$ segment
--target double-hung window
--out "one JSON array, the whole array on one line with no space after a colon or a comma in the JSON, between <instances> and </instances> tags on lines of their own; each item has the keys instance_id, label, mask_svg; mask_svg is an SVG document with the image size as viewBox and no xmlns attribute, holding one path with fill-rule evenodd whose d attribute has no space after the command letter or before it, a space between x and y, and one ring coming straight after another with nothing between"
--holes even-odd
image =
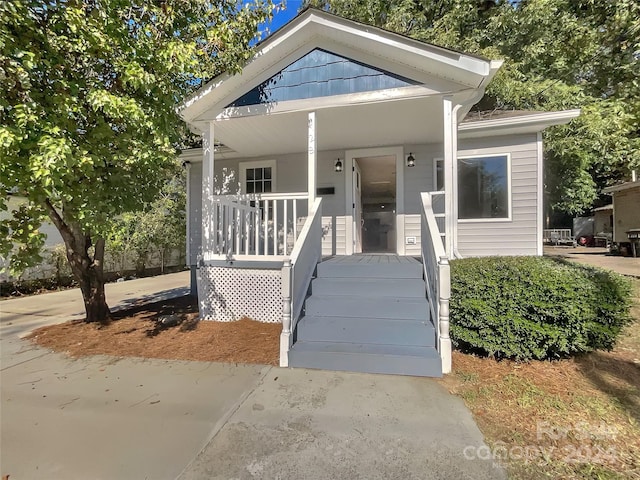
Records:
<instances>
[{"instance_id":1,"label":"double-hung window","mask_svg":"<svg viewBox=\"0 0 640 480\"><path fill-rule=\"evenodd\" d=\"M276 160L268 160L270 161L250 162L244 162L240 163L240 180L243 193L252 194L270 193L276 190L275 184L276 180Z\"/></svg>"}]
</instances>

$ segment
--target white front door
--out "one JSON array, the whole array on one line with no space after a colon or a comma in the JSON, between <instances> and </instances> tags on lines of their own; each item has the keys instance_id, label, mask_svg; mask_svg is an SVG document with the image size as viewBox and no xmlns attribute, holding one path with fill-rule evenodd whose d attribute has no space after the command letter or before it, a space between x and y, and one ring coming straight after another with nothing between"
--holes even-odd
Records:
<instances>
[{"instance_id":1,"label":"white front door","mask_svg":"<svg viewBox=\"0 0 640 480\"><path fill-rule=\"evenodd\" d=\"M354 233L353 238L354 244L353 253L362 253L362 229L364 221L363 219L362 204L362 177L360 168L356 159L354 157L353 162L353 214L354 224L353 231Z\"/></svg>"}]
</instances>

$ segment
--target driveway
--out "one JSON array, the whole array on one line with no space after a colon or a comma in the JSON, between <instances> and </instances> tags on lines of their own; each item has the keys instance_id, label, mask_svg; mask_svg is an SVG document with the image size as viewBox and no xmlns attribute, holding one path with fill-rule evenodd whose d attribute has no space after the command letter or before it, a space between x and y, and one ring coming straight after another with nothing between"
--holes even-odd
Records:
<instances>
[{"instance_id":1,"label":"driveway","mask_svg":"<svg viewBox=\"0 0 640 480\"><path fill-rule=\"evenodd\" d=\"M609 255L607 248L591 247L579 247L575 248L569 247L553 247L545 246L544 251L544 255L566 258L581 263L611 270L624 275L640 278L640 258L625 257Z\"/></svg>"},{"instance_id":2,"label":"driveway","mask_svg":"<svg viewBox=\"0 0 640 480\"><path fill-rule=\"evenodd\" d=\"M462 401L448 393L435 379L363 374L256 366L98 356L74 360L33 346L18 337L37 324L62 321L81 312L77 290L1 302L0 338L2 342L0 472L14 479L155 479L264 478L321 479L334 478L463 479L504 478L504 472L489 461L477 460L478 449L485 447L482 435ZM153 300L159 295L179 295L189 279L178 276L145 284L119 285L121 297L109 296L110 305L124 305L139 298Z\"/></svg>"}]
</instances>

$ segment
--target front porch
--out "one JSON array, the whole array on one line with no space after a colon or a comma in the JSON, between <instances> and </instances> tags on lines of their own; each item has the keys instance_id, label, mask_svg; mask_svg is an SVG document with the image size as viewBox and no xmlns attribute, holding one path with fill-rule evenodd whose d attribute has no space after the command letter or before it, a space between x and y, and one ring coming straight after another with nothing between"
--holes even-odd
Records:
<instances>
[{"instance_id":1,"label":"front porch","mask_svg":"<svg viewBox=\"0 0 640 480\"><path fill-rule=\"evenodd\" d=\"M191 265L197 268L201 315L205 318L230 321L240 315L253 315L257 320L282 322L280 365L312 366L437 376L450 370L450 344L448 333L449 258L456 256L456 170L458 125L482 94L502 62L455 52L309 9L261 44L240 75L221 75L185 100L180 113L194 131L202 134L198 172L190 175L189 204L197 225L189 224ZM370 356L352 363L341 363L358 353ZM320 292L327 284L343 285L342 290ZM353 302L372 306L360 316ZM381 252L395 254L389 257L352 255ZM396 292L391 296L368 297L374 292ZM357 353L345 345L360 345ZM227 183L229 171L238 176ZM437 363L419 361L433 356ZM370 362L371 355L381 357L380 361ZM405 363L400 356L414 359Z\"/></svg>"},{"instance_id":2,"label":"front porch","mask_svg":"<svg viewBox=\"0 0 640 480\"><path fill-rule=\"evenodd\" d=\"M302 194L229 197L214 197L210 244L215 249L203 251L197 273L200 314L203 319L231 321L247 316L262 321L282 323L280 365L369 372L437 376L450 371L450 342L448 335L449 268L436 215L433 211L431 200L441 195L425 193L422 197L422 238L420 259L394 254L354 254L323 257L322 198L316 198L309 212L308 202Z\"/></svg>"}]
</instances>

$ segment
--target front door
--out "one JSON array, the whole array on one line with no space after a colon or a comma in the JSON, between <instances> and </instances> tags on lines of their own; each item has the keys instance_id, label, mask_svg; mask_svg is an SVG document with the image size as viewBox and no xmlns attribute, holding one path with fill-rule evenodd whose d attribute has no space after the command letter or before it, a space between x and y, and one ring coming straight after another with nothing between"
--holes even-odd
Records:
<instances>
[{"instance_id":1,"label":"front door","mask_svg":"<svg viewBox=\"0 0 640 480\"><path fill-rule=\"evenodd\" d=\"M362 178L361 171L357 159L353 159L353 200L354 238L354 253L362 253L362 234L364 219L363 221L362 198Z\"/></svg>"},{"instance_id":2,"label":"front door","mask_svg":"<svg viewBox=\"0 0 640 480\"><path fill-rule=\"evenodd\" d=\"M372 253L396 253L396 157L392 155L384 155L358 158L358 176L360 183L360 188L356 195L359 211L360 227L359 232L360 248L357 252Z\"/></svg>"}]
</instances>

